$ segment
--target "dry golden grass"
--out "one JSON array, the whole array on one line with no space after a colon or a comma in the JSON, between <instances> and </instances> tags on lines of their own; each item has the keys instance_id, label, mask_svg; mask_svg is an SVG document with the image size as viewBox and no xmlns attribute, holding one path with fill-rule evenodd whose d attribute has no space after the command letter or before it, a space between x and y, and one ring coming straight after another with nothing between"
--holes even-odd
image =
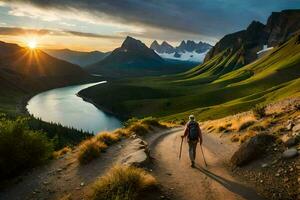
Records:
<instances>
[{"instance_id":1,"label":"dry golden grass","mask_svg":"<svg viewBox=\"0 0 300 200\"><path fill-rule=\"evenodd\" d=\"M141 169L133 167L121 166L116 166L110 170L107 174L94 183L93 188L93 193L90 198L92 200L138 200L139 195L143 192L153 188L157 186L157 183L154 177L149 174L145 171Z\"/></svg>"},{"instance_id":2,"label":"dry golden grass","mask_svg":"<svg viewBox=\"0 0 300 200\"><path fill-rule=\"evenodd\" d=\"M113 133L121 137L125 137L126 138L130 136L131 134L127 129L123 128L118 128L120 129L116 129Z\"/></svg>"},{"instance_id":3,"label":"dry golden grass","mask_svg":"<svg viewBox=\"0 0 300 200\"><path fill-rule=\"evenodd\" d=\"M239 129L238 127L238 131L242 131L245 130L251 126L255 124L255 121L251 120L252 121L246 121L240 124Z\"/></svg>"},{"instance_id":4,"label":"dry golden grass","mask_svg":"<svg viewBox=\"0 0 300 200\"><path fill-rule=\"evenodd\" d=\"M79 149L78 156L78 160L80 163L81 164L86 164L99 157L102 151L104 151L107 147L108 146L104 143L95 139L96 138L92 138L88 140L87 140L80 144Z\"/></svg>"},{"instance_id":5,"label":"dry golden grass","mask_svg":"<svg viewBox=\"0 0 300 200\"><path fill-rule=\"evenodd\" d=\"M211 132L213 130L217 130L218 132L222 132L227 130L233 132L239 130L240 126L245 123L249 121L256 121L256 119L252 113L250 112L244 112L246 113L242 113L215 120L207 121L203 123L202 127L205 129L210 131Z\"/></svg>"},{"instance_id":6,"label":"dry golden grass","mask_svg":"<svg viewBox=\"0 0 300 200\"><path fill-rule=\"evenodd\" d=\"M234 135L230 138L231 142L239 142L240 140L240 136L238 135Z\"/></svg>"},{"instance_id":7,"label":"dry golden grass","mask_svg":"<svg viewBox=\"0 0 300 200\"><path fill-rule=\"evenodd\" d=\"M135 123L128 127L128 131L135 134L142 136L149 132L150 131L150 127L147 125L140 123Z\"/></svg>"},{"instance_id":8,"label":"dry golden grass","mask_svg":"<svg viewBox=\"0 0 300 200\"><path fill-rule=\"evenodd\" d=\"M81 143L79 147L78 159L81 164L85 164L100 156L101 152L109 146L119 141L124 137L129 137L133 134L141 135L141 136L146 134L152 131L153 127L161 128L165 128L166 126L161 124L161 123L154 118L148 118L141 120L133 119L126 123L128 124L123 128L118 129L112 132L102 132L91 138Z\"/></svg>"},{"instance_id":9,"label":"dry golden grass","mask_svg":"<svg viewBox=\"0 0 300 200\"><path fill-rule=\"evenodd\" d=\"M258 133L254 131L249 131L251 130L248 131L244 133L240 136L240 142L243 143L249 139L250 138L256 135Z\"/></svg>"},{"instance_id":10,"label":"dry golden grass","mask_svg":"<svg viewBox=\"0 0 300 200\"><path fill-rule=\"evenodd\" d=\"M68 147L64 147L63 149L53 152L53 155L52 155L54 159L55 159L59 158L72 151L72 149L71 148L67 146Z\"/></svg>"},{"instance_id":11,"label":"dry golden grass","mask_svg":"<svg viewBox=\"0 0 300 200\"><path fill-rule=\"evenodd\" d=\"M117 142L122 138L119 137L121 136L113 132L112 133L110 132L102 132L100 133L95 136L96 140L97 140L104 143L109 146L110 145L111 145Z\"/></svg>"}]
</instances>

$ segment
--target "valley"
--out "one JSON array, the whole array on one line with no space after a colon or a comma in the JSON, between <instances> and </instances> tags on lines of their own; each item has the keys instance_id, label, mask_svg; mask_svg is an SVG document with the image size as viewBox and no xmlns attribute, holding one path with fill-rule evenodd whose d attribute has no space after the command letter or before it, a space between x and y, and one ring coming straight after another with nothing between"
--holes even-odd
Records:
<instances>
[{"instance_id":1,"label":"valley","mask_svg":"<svg viewBox=\"0 0 300 200\"><path fill-rule=\"evenodd\" d=\"M0 199L23 200L43 199L52 200L157 200L240 199L250 200L257 199L290 200L300 199L299 180L300 160L300 12L296 5L279 6L282 10L257 7L242 14L239 11L252 6L244 2L234 3L207 2L199 7L199 3L159 2L145 4L139 1L122 3L110 2L64 2L0 1L0 16L4 16L5 21L0 23L0 54ZM222 11L218 12L221 16L225 8L235 10L221 17L212 15L213 8L222 6ZM31 26L17 27L26 21ZM234 9L233 4L242 6L240 10ZM32 11L29 16L22 8ZM22 20L10 20L22 16ZM170 10L175 11L164 17ZM203 6L206 12L200 12Z\"/></svg>"},{"instance_id":2,"label":"valley","mask_svg":"<svg viewBox=\"0 0 300 200\"><path fill-rule=\"evenodd\" d=\"M257 104L265 104L288 97L299 95L299 65L300 61L299 42L299 35L295 33L290 39L271 50L261 57L248 64L247 58L241 65L237 62L242 59L231 54L234 52L238 53L238 48L234 47L224 48L212 58L200 65L183 73L167 76L119 80L110 83L110 92L121 95L116 96L104 95L108 93L108 89L100 86L87 89L80 92L79 94L92 99L95 104L104 107L120 116L129 118L134 116L143 117L150 115L168 120L177 120L186 119L189 114L193 113L201 120L223 117L230 114L248 110ZM216 52L216 48L224 42L229 37L233 38L230 40L236 41L240 36L236 37L232 34L223 38L208 54L206 59L210 58L212 52ZM254 31L256 26L263 27L265 25L254 22L247 29L246 35ZM255 43L257 51L259 51L259 46L264 46L257 43ZM131 93L136 90L136 95L125 95ZM244 40L258 41L247 38ZM291 11L292 16L297 11ZM252 49L248 55L253 55ZM284 17L288 11L283 13ZM272 21L272 15L269 20Z\"/></svg>"}]
</instances>

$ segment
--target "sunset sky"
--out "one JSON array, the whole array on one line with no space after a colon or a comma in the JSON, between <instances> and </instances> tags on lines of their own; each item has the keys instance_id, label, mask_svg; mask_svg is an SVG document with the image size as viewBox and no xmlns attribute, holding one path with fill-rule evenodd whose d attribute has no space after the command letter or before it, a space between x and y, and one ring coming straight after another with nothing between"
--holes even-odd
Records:
<instances>
[{"instance_id":1,"label":"sunset sky","mask_svg":"<svg viewBox=\"0 0 300 200\"><path fill-rule=\"evenodd\" d=\"M17 43L24 46L34 40L39 48L68 48L76 50L88 51L92 50L109 51L119 46L127 35L140 39L148 45L155 39L159 41L166 40L175 45L182 40L191 39L197 41L201 40L213 44L224 35L244 28L253 20L258 20L264 23L272 11L279 11L285 9L300 8L300 0L187 0L80 0L16 0L0 1L0 40L10 42Z\"/></svg>"}]
</instances>

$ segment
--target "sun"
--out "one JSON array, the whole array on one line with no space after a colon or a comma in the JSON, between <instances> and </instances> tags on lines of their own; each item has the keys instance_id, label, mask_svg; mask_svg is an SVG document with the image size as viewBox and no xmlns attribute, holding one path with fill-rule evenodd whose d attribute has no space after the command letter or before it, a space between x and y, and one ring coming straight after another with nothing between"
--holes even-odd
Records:
<instances>
[{"instance_id":1,"label":"sun","mask_svg":"<svg viewBox=\"0 0 300 200\"><path fill-rule=\"evenodd\" d=\"M34 49L37 48L37 41L34 39L32 39L28 41L27 44L30 49Z\"/></svg>"}]
</instances>

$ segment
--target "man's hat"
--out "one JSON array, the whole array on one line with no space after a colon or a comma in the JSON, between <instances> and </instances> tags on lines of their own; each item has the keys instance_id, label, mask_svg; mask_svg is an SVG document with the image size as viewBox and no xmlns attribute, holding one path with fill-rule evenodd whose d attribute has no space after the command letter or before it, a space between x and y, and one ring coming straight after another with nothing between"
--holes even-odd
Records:
<instances>
[{"instance_id":1,"label":"man's hat","mask_svg":"<svg viewBox=\"0 0 300 200\"><path fill-rule=\"evenodd\" d=\"M195 116L194 115L190 115L189 118L189 120L194 121L195 120Z\"/></svg>"}]
</instances>

